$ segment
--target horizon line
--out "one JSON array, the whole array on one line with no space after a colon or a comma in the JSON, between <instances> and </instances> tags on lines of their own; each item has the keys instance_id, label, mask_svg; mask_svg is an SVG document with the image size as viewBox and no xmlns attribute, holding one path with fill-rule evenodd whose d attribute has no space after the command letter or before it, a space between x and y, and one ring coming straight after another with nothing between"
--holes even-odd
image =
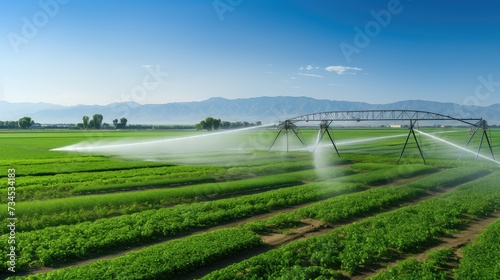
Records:
<instances>
[{"instance_id":1,"label":"horizon line","mask_svg":"<svg viewBox=\"0 0 500 280\"><path fill-rule=\"evenodd\" d=\"M280 95L276 96L259 96L253 97L233 98L229 98L217 96L201 100L183 101L179 101L159 103L140 103L130 100L124 101L112 102L105 104L84 104L80 103L72 105L67 105L42 101L38 101L34 102L26 101L16 102L4 100L0 100L0 102L4 102L12 104L44 104L65 107L69 108L73 107L84 106L99 106L104 107L109 106L113 104L121 104L132 103L136 104L140 106L151 105L158 105L175 104L190 103L203 102L208 101L212 99L222 99L230 101L241 100L245 100L263 98L306 98L321 101L345 102L354 103L363 103L369 105L385 105L392 104L400 102L408 102L412 101L419 102L431 102L445 104L453 104L461 106L472 107L480 107L484 108L496 105L500 105L500 103L495 103L487 105L474 105L460 104L455 102L449 101L439 101L419 99L407 99L395 101L384 103L371 103L360 101L339 100L333 99L321 99L305 96L291 96Z\"/></svg>"}]
</instances>

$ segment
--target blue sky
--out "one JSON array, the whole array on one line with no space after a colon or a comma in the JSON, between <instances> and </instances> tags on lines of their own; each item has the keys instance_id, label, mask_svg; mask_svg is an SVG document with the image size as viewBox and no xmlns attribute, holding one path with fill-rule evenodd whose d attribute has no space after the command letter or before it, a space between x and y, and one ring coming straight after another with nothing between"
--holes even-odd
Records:
<instances>
[{"instance_id":1,"label":"blue sky","mask_svg":"<svg viewBox=\"0 0 500 280\"><path fill-rule=\"evenodd\" d=\"M0 0L0 100L14 102L46 102L66 105L87 104L106 104L114 102L133 101L143 104L205 100L211 97L244 98L259 96L306 96L322 99L386 103L411 99L417 99L485 106L500 102L500 3L496 1L432 1L388 0L381 1L329 0L303 1L212 0L133 1L129 0L64 0L14 1Z\"/></svg>"}]
</instances>

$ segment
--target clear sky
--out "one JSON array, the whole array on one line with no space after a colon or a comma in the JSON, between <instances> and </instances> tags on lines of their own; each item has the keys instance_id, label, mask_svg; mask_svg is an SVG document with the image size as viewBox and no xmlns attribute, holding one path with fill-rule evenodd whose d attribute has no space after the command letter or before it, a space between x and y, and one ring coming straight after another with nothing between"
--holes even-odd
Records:
<instances>
[{"instance_id":1,"label":"clear sky","mask_svg":"<svg viewBox=\"0 0 500 280\"><path fill-rule=\"evenodd\" d=\"M133 101L143 104L204 100L211 97L242 98L261 96L306 96L322 99L385 103L411 99L417 99L484 106L500 102L500 2L492 0L464 1L398 0L314 0L136 0L0 0L0 100L14 102L46 102L66 105L87 104L106 104L114 102Z\"/></svg>"}]
</instances>

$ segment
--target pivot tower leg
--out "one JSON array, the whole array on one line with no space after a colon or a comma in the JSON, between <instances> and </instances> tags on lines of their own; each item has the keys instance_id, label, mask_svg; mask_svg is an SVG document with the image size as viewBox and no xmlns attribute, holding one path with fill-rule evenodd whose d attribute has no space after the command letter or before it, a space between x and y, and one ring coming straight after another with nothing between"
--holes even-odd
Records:
<instances>
[{"instance_id":1,"label":"pivot tower leg","mask_svg":"<svg viewBox=\"0 0 500 280\"><path fill-rule=\"evenodd\" d=\"M338 156L340 157L340 155L332 136L331 135L328 129L328 128L332 121L328 122L324 121L320 124L320 132L319 130L320 137L318 137L317 142L313 150L314 151L320 143L325 134L327 134Z\"/></svg>"},{"instance_id":2,"label":"pivot tower leg","mask_svg":"<svg viewBox=\"0 0 500 280\"><path fill-rule=\"evenodd\" d=\"M398 160L398 162L399 164L404 153L406 147L408 143L410 137L412 134L414 139L424 164L426 164L426 161L423 152L417 139L414 130L414 126L416 122L417 121L410 120L410 130L407 137L404 145Z\"/></svg>"},{"instance_id":3,"label":"pivot tower leg","mask_svg":"<svg viewBox=\"0 0 500 280\"><path fill-rule=\"evenodd\" d=\"M487 143L489 147L492 157L493 160L496 160L494 154L490 140L487 133L484 130L483 132L487 141Z\"/></svg>"},{"instance_id":4,"label":"pivot tower leg","mask_svg":"<svg viewBox=\"0 0 500 280\"><path fill-rule=\"evenodd\" d=\"M277 134L272 143L268 151L269 152L275 143L281 133L284 131L286 139L286 150L288 153L289 149L289 130L291 130L299 140L306 148L307 150L307 146L301 136L299 135L297 126L292 123L292 122L288 120L280 124L280 129Z\"/></svg>"},{"instance_id":5,"label":"pivot tower leg","mask_svg":"<svg viewBox=\"0 0 500 280\"><path fill-rule=\"evenodd\" d=\"M480 127L478 126L477 126L467 142L465 146L466 149L477 132ZM460 160L463 154L463 151L462 151L458 159Z\"/></svg>"}]
</instances>

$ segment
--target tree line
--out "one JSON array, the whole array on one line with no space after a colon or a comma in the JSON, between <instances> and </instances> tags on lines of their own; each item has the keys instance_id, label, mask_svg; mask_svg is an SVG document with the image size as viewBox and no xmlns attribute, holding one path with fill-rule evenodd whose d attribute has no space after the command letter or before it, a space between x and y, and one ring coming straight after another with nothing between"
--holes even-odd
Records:
<instances>
[{"instance_id":1,"label":"tree line","mask_svg":"<svg viewBox=\"0 0 500 280\"><path fill-rule=\"evenodd\" d=\"M89 116L84 115L82 118L82 123L79 123L75 126L80 129L99 129L103 128L106 129L110 128L110 125L106 123L103 123L103 115L101 114L94 114L91 119ZM128 120L124 117L123 117L119 119L121 120L115 119L113 121L113 125L114 125L116 129L121 129L126 127L127 123Z\"/></svg>"},{"instance_id":2,"label":"tree line","mask_svg":"<svg viewBox=\"0 0 500 280\"><path fill-rule=\"evenodd\" d=\"M24 129L28 129L34 125L35 124L34 120L30 117L23 117L16 121L0 121L0 129L14 129L19 128Z\"/></svg>"},{"instance_id":3,"label":"tree line","mask_svg":"<svg viewBox=\"0 0 500 280\"><path fill-rule=\"evenodd\" d=\"M251 123L246 121L240 122L241 121L235 122L223 121L220 119L216 119L212 117L207 117L207 118L203 120L196 124L195 125L196 130L209 130L207 131L222 129L233 129L249 127L262 125L262 121L258 121L255 123Z\"/></svg>"},{"instance_id":4,"label":"tree line","mask_svg":"<svg viewBox=\"0 0 500 280\"><path fill-rule=\"evenodd\" d=\"M103 123L103 114L94 114L91 119L89 116L82 116L82 123L76 124L76 128L81 129L108 129L112 126L106 123ZM0 121L0 129L15 129L19 128L24 129L28 129L32 127L35 123L33 119L25 116L21 118L17 121ZM123 116L120 120L116 119L113 120L113 124L116 129L121 129L126 127L128 120ZM41 125L37 124L39 126Z\"/></svg>"}]
</instances>

